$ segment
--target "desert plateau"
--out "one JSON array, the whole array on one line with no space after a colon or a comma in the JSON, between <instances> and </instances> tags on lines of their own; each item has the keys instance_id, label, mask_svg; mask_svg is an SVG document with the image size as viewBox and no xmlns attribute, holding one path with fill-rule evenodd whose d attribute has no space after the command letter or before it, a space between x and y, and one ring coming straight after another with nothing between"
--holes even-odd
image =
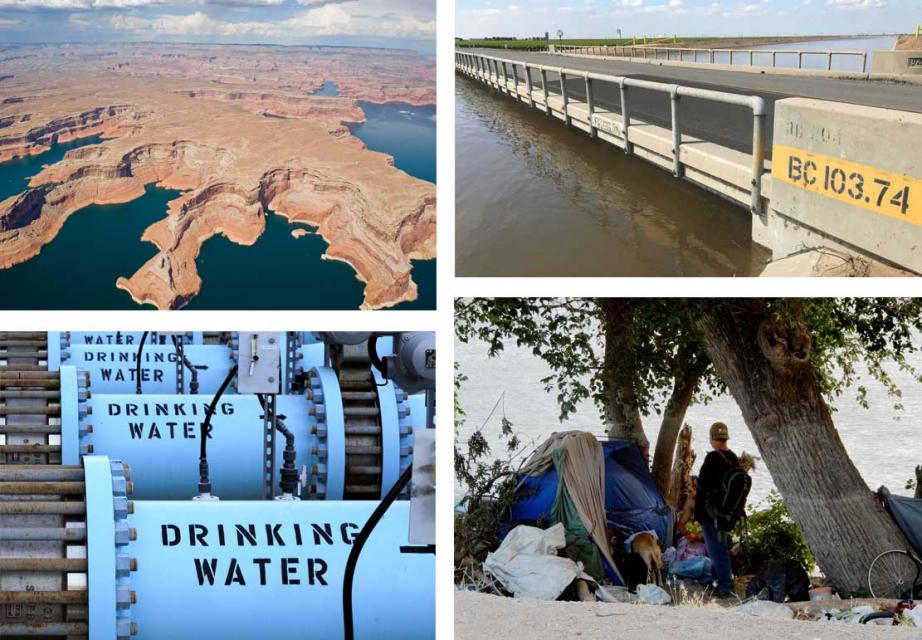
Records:
<instances>
[{"instance_id":1,"label":"desert plateau","mask_svg":"<svg viewBox=\"0 0 922 640\"><path fill-rule=\"evenodd\" d=\"M136 303L163 309L181 309L200 292L203 283L195 263L204 242L219 234L236 244L253 246L264 232L268 215L284 216L290 224L293 238L316 232L328 244L323 258L348 263L364 286L363 309L385 308L418 298L410 260L435 259L436 217L435 185L396 169L392 156L371 150L349 129L366 119L360 103L404 103L416 106L435 105L435 62L411 51L343 47L164 44L0 46L0 162L44 153L59 143L96 136L102 141L73 149L29 178L28 189L0 201L0 270L31 260L53 241L68 218L87 206L126 203L140 198L151 185L182 192L138 240L138 265L110 284L128 292ZM337 96L323 95L324 83L336 83ZM310 278L309 264L286 265ZM157 252L149 259L145 243L153 244Z\"/></svg>"}]
</instances>

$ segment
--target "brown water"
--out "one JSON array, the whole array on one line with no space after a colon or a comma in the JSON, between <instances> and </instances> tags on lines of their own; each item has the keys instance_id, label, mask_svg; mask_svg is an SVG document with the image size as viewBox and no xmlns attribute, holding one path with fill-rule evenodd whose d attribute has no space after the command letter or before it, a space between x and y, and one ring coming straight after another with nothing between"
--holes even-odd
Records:
<instances>
[{"instance_id":1,"label":"brown water","mask_svg":"<svg viewBox=\"0 0 922 640\"><path fill-rule=\"evenodd\" d=\"M565 128L563 124L461 76L456 81L456 270L458 276L745 276L757 273L769 255L751 242L749 212L641 160L625 156L619 149Z\"/></svg>"}]
</instances>

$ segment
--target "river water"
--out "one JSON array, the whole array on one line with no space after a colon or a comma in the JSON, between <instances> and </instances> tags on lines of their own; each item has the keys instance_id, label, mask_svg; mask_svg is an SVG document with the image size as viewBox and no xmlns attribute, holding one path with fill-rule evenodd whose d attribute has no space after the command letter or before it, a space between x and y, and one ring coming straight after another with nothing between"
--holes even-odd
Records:
<instances>
[{"instance_id":1,"label":"river water","mask_svg":"<svg viewBox=\"0 0 922 640\"><path fill-rule=\"evenodd\" d=\"M611 145L592 141L533 110L461 76L456 79L456 273L460 276L708 276L750 275L758 272L768 256L751 242L749 213L642 160L628 157Z\"/></svg>"},{"instance_id":2,"label":"river water","mask_svg":"<svg viewBox=\"0 0 922 640\"><path fill-rule=\"evenodd\" d=\"M59 235L33 259L0 272L0 309L139 309L127 293L114 288L118 276L130 276L157 252L152 244L139 241L144 229L166 215L167 203L180 193L150 186L143 197L122 205L88 207L71 215ZM186 307L192 309L356 309L362 303L364 287L351 267L341 262L321 260L327 245L321 237L313 234L296 239L290 235L294 228L281 216L269 215L266 231L252 247L237 246L220 235L204 243L197 264L203 283L202 292ZM394 155L396 167L423 180L435 181L435 108L418 108L399 103L363 106L368 112L368 121L352 131L370 148ZM59 161L67 150L101 141L95 136L57 145L45 153L0 164L0 200L26 190L30 178L45 165ZM415 301L396 306L400 309L435 309L436 260L413 262L419 297ZM327 82L321 89L321 95L336 95L336 84Z\"/></svg>"},{"instance_id":3,"label":"river water","mask_svg":"<svg viewBox=\"0 0 922 640\"><path fill-rule=\"evenodd\" d=\"M555 431L578 429L604 436L604 428L594 405L584 402L566 423L558 422L559 408L554 393L546 393L540 379L552 373L544 361L533 356L529 350L510 343L498 358L487 358L487 347L481 342L455 343L455 359L469 380L463 383L459 395L460 406L467 413L465 423L458 433L459 441L465 442L472 432L486 422L483 433L491 443L499 443L499 423L504 414L513 424L513 428L529 451ZM890 373L903 391L903 411L893 410L894 402L880 385L867 381L869 409L862 408L854 399L853 391L835 401L833 419L848 453L871 489L886 485L896 493L906 494L904 487L907 480L914 477L914 467L922 462L922 449L919 445L919 426L922 420L922 386L909 375L894 369ZM711 423L720 420L730 426L730 447L737 452L748 451L758 455L758 451L743 421L740 410L730 395L717 398L708 405L692 405L685 419L693 427L693 445L698 454L696 472L709 448L707 431ZM770 474L763 464L754 471L750 505L763 499L774 486ZM644 419L647 437L654 444L662 416L652 414ZM922 367L922 354L916 354L910 361L917 367ZM493 453L502 453L497 446Z\"/></svg>"}]
</instances>

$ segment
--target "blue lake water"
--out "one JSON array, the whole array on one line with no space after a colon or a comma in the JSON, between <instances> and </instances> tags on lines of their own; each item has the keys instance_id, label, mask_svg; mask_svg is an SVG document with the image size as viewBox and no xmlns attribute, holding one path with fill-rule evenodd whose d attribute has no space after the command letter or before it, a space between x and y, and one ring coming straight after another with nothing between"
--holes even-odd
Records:
<instances>
[{"instance_id":1,"label":"blue lake water","mask_svg":"<svg viewBox=\"0 0 922 640\"><path fill-rule=\"evenodd\" d=\"M178 192L150 187L142 198L123 205L86 208L70 216L59 235L34 259L0 272L0 309L139 309L128 294L113 286L118 276L129 276L157 251L152 244L139 241L144 229L166 215L168 202L178 196ZM344 263L320 259L327 246L321 237L313 234L297 239L290 236L294 226L281 216L269 215L266 231L251 248L233 244L221 235L204 242L197 263L203 282L202 291L185 308L195 309L356 309L362 303L364 284L357 280L353 269ZM420 179L435 182L435 108L418 108L403 104L375 105L362 103L369 121L355 128L353 133L373 149L394 155L396 167ZM45 165L59 161L68 149L99 142L94 137L59 145L44 154L0 164L0 199L25 191L29 179ZM436 299L435 282L436 260L414 262L413 276L418 285L419 299L395 307L401 309L435 309ZM336 83L326 82L315 95L337 95Z\"/></svg>"},{"instance_id":2,"label":"blue lake water","mask_svg":"<svg viewBox=\"0 0 922 640\"><path fill-rule=\"evenodd\" d=\"M156 246L140 240L143 230L165 216L168 202L179 196L178 191L149 186L144 196L126 204L89 206L71 215L53 241L44 247L39 255L25 262L0 271L0 309L140 309L127 292L115 288L115 283L119 276L129 277L156 253Z\"/></svg>"},{"instance_id":3,"label":"blue lake water","mask_svg":"<svg viewBox=\"0 0 922 640\"><path fill-rule=\"evenodd\" d=\"M25 191L32 176L39 172L44 165L54 164L61 160L68 150L87 145L96 144L102 140L99 136L92 136L54 145L49 151L37 155L14 159L0 164L0 201Z\"/></svg>"},{"instance_id":4,"label":"blue lake water","mask_svg":"<svg viewBox=\"0 0 922 640\"><path fill-rule=\"evenodd\" d=\"M393 156L395 166L409 174L421 179L435 183L436 179L436 165L434 151L436 147L436 110L434 106L418 107L403 103L389 103L381 105L360 101L359 104L366 116L366 121L351 128L353 135L363 140L369 149L384 152Z\"/></svg>"},{"instance_id":5,"label":"blue lake water","mask_svg":"<svg viewBox=\"0 0 922 640\"><path fill-rule=\"evenodd\" d=\"M327 80L315 91L310 95L328 97L335 97L339 95L338 86L335 82Z\"/></svg>"}]
</instances>

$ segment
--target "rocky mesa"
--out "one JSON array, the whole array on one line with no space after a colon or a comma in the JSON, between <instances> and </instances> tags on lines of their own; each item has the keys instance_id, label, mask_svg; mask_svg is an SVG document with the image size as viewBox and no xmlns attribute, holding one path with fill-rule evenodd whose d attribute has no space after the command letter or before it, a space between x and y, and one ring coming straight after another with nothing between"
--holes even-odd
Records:
<instances>
[{"instance_id":1,"label":"rocky mesa","mask_svg":"<svg viewBox=\"0 0 922 640\"><path fill-rule=\"evenodd\" d=\"M313 225L328 244L325 257L349 263L365 286L363 308L383 308L418 297L410 260L435 258L435 186L396 169L390 156L367 150L346 126L365 119L355 97L316 97L298 90L322 84L332 63L308 64L283 87L267 87L264 81L247 83L247 66L232 56L223 63L191 64L188 57L159 69L155 79L139 70L141 59L149 69L165 45L149 45L151 56L140 55L141 45L126 45L125 59L109 56L93 58L90 46L85 57L70 55L64 65L81 68L80 83L73 83L73 73L35 73L33 58L24 58L0 89L0 97L30 96L25 100L0 103L0 160L40 153L57 141L101 134L103 143L77 148L33 177L29 189L0 203L0 269L31 259L57 235L66 220L87 205L125 203L142 196L148 184L182 191L158 222L148 227L139 241L155 244L158 253L116 282L138 302L162 309L181 309L202 287L195 262L203 243L219 233L238 245L252 245L262 235L268 215L283 215L293 223ZM393 79L385 74L371 90L385 96ZM233 84L226 70L237 68ZM423 95L415 85L407 95ZM258 52L263 67L265 51Z\"/></svg>"}]
</instances>

